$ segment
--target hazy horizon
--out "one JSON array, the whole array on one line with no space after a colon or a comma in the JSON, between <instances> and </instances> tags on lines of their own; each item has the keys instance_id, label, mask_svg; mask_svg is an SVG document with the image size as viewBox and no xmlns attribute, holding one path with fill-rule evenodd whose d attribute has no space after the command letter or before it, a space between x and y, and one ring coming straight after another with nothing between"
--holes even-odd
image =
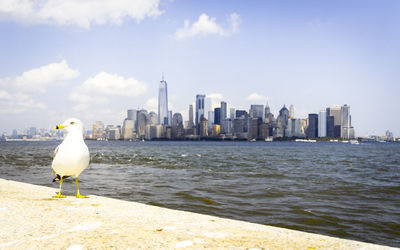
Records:
<instances>
[{"instance_id":1,"label":"hazy horizon","mask_svg":"<svg viewBox=\"0 0 400 250\"><path fill-rule=\"evenodd\" d=\"M258 1L250 3L241 1L127 1L110 2L106 1L82 2L74 0L61 2L28 0L24 1L0 1L1 56L0 61L0 133L29 127L50 128L70 117L80 118L89 130L94 121L101 120L106 124L121 125L128 109L142 108L157 112L158 85L163 71L168 85L169 110L183 114L184 120L188 119L188 106L194 103L196 94L204 94L213 97L214 104L224 100L230 108L249 110L251 104L269 104L274 115L284 106L294 105L296 118L306 118L309 113L317 113L328 106L348 104L357 136L372 134L382 135L389 129L398 138L400 133L398 112L400 105L396 97L400 91L400 61L400 2L395 0L373 1Z\"/></svg>"}]
</instances>

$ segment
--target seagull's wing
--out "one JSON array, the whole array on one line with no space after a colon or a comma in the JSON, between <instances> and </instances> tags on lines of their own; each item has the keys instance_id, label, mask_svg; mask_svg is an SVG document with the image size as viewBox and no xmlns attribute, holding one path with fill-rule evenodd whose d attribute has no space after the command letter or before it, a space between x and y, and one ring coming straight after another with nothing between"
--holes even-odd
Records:
<instances>
[{"instance_id":1,"label":"seagull's wing","mask_svg":"<svg viewBox=\"0 0 400 250\"><path fill-rule=\"evenodd\" d=\"M60 146L59 144L55 149L53 153L53 161L55 157L56 156ZM53 174L56 174L54 170L52 170ZM53 181L54 183L54 180Z\"/></svg>"},{"instance_id":2,"label":"seagull's wing","mask_svg":"<svg viewBox=\"0 0 400 250\"><path fill-rule=\"evenodd\" d=\"M54 157L55 157L59 149L60 145L58 145L54 151L53 156Z\"/></svg>"}]
</instances>

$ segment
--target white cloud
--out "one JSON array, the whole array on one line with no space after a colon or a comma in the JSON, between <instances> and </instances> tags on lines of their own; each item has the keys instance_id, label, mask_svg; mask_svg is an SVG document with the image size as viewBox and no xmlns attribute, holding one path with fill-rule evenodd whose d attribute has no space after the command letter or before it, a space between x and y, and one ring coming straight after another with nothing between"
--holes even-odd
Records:
<instances>
[{"instance_id":1,"label":"white cloud","mask_svg":"<svg viewBox=\"0 0 400 250\"><path fill-rule=\"evenodd\" d=\"M264 101L264 103L267 99L268 98L264 96L257 93L253 93L249 95L246 99L250 101Z\"/></svg>"},{"instance_id":2,"label":"white cloud","mask_svg":"<svg viewBox=\"0 0 400 250\"><path fill-rule=\"evenodd\" d=\"M0 15L3 19L14 20L25 23L66 25L70 25L87 28L94 24L98 25L102 25L106 23L121 24L126 18L134 19L138 22L147 17L156 17L163 13L159 9L159 0L120 0L116 1L104 0L43 0L39 1L33 0L2 0L0 3Z\"/></svg>"},{"instance_id":3,"label":"white cloud","mask_svg":"<svg viewBox=\"0 0 400 250\"><path fill-rule=\"evenodd\" d=\"M212 93L210 94L206 94L207 99L208 98L217 99L222 99L223 98L222 94L218 93Z\"/></svg>"},{"instance_id":4,"label":"white cloud","mask_svg":"<svg viewBox=\"0 0 400 250\"><path fill-rule=\"evenodd\" d=\"M75 78L79 75L79 71L70 68L65 60L63 60L59 63L51 63L47 65L38 68L23 72L22 75L15 77L9 77L0 79L0 86L9 88L12 87L16 88L20 91L31 92L44 92L46 86L53 84L58 84L63 81Z\"/></svg>"},{"instance_id":5,"label":"white cloud","mask_svg":"<svg viewBox=\"0 0 400 250\"><path fill-rule=\"evenodd\" d=\"M180 40L186 38L201 35L214 34L223 36L231 34L237 32L240 21L239 15L235 13L230 14L230 15L226 22L231 26L225 29L216 23L216 18L211 18L206 14L204 13L199 16L198 20L191 25L189 20L184 20L184 27L179 29L175 32L174 36L176 40Z\"/></svg>"},{"instance_id":6,"label":"white cloud","mask_svg":"<svg viewBox=\"0 0 400 250\"><path fill-rule=\"evenodd\" d=\"M65 60L58 63L53 63L23 72L20 76L1 78L0 81L0 104L1 108L0 113L5 114L11 114L22 113L28 110L35 109L43 109L47 107L41 101L36 101L34 97L26 93L31 92L44 92L47 86L52 84L55 85L67 80L77 77L79 75L79 71L70 68Z\"/></svg>"},{"instance_id":7,"label":"white cloud","mask_svg":"<svg viewBox=\"0 0 400 250\"><path fill-rule=\"evenodd\" d=\"M238 32L239 31L240 17L237 13L233 13L229 15L228 21L231 25L231 32L234 33Z\"/></svg>"},{"instance_id":8,"label":"white cloud","mask_svg":"<svg viewBox=\"0 0 400 250\"><path fill-rule=\"evenodd\" d=\"M31 96L23 93L10 93L4 90L0 90L0 104L1 108L0 110L0 114L16 114L21 113L27 110L34 108L44 109L45 105L44 104L40 102L36 102Z\"/></svg>"},{"instance_id":9,"label":"white cloud","mask_svg":"<svg viewBox=\"0 0 400 250\"><path fill-rule=\"evenodd\" d=\"M135 97L141 95L147 91L147 84L141 81L139 81L133 78L125 78L121 76L104 72L102 72L88 79L82 84L73 89L69 95L69 100L75 103L72 110L84 112L90 110L91 112L96 109L95 106L102 104L106 104L110 102L110 98L127 97Z\"/></svg>"},{"instance_id":10,"label":"white cloud","mask_svg":"<svg viewBox=\"0 0 400 250\"><path fill-rule=\"evenodd\" d=\"M149 111L153 111L157 113L158 111L158 100L155 98L151 98L147 100L145 104L144 109L145 109Z\"/></svg>"},{"instance_id":11,"label":"white cloud","mask_svg":"<svg viewBox=\"0 0 400 250\"><path fill-rule=\"evenodd\" d=\"M92 95L76 92L72 92L71 94L70 92L69 99L72 101L77 103L78 104L73 107L73 110L78 111L80 111L88 109L91 106L89 105L98 104L104 104L109 102L108 98L101 96L90 96Z\"/></svg>"},{"instance_id":12,"label":"white cloud","mask_svg":"<svg viewBox=\"0 0 400 250\"><path fill-rule=\"evenodd\" d=\"M220 107L220 102L221 102L223 98L222 94L218 93L213 93L209 94L206 94L206 100L207 98L211 100L210 106L209 109L210 107L212 112L215 108Z\"/></svg>"},{"instance_id":13,"label":"white cloud","mask_svg":"<svg viewBox=\"0 0 400 250\"><path fill-rule=\"evenodd\" d=\"M106 95L125 96L139 96L147 91L147 84L141 81L137 80L133 78L129 78L125 79L124 77L114 74L110 74L105 72L101 72L95 76L85 81L82 85L78 87L78 91L82 93L94 93Z\"/></svg>"}]
</instances>

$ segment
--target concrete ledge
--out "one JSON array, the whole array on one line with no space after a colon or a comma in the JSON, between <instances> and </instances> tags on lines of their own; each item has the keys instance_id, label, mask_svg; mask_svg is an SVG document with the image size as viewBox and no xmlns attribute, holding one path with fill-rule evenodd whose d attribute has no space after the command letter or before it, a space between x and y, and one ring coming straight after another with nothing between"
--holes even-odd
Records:
<instances>
[{"instance_id":1,"label":"concrete ledge","mask_svg":"<svg viewBox=\"0 0 400 250\"><path fill-rule=\"evenodd\" d=\"M136 248L156 249L165 248L195 248L242 249L253 248L278 249L391 249L388 247L285 229L187 212L174 210L125 201L91 195L89 199L78 199L72 196L62 199L51 198L57 191L56 189L0 179L0 249L80 249L93 248L106 249L115 248L119 249Z\"/></svg>"}]
</instances>

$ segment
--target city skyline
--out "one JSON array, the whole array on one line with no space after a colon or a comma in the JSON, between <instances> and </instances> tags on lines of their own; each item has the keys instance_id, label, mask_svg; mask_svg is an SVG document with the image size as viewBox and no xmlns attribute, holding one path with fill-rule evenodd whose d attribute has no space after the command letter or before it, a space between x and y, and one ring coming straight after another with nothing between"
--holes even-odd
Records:
<instances>
[{"instance_id":1,"label":"city skyline","mask_svg":"<svg viewBox=\"0 0 400 250\"><path fill-rule=\"evenodd\" d=\"M253 104L269 104L272 113L277 114L282 106L294 104L296 117L307 117L309 113L318 113L322 107L349 104L357 136L368 134L382 135L390 129L397 137L400 133L398 110L400 106L396 98L400 86L397 82L400 78L395 66L399 64L400 24L400 3L396 1L367 2L363 1L307 2L260 2L249 4L239 1L221 2L201 1L146 1L144 8L138 8L137 2L123 1L113 4L113 12L100 0L80 14L73 15L80 6L79 2L71 2L70 6L53 6L47 0L39 2L30 1L0 4L0 32L5 35L0 42L0 91L1 119L0 132L9 132L14 128L22 129L28 127L49 128L70 117L80 118L88 127L97 120L103 120L105 124L123 124L126 109L145 108L150 111L158 111L157 96L161 71L168 80L168 110L181 113L184 120L188 120L188 104L195 104L194 96L200 93L212 98L214 104L224 101L228 104L226 114L232 108L247 110Z\"/></svg>"}]
</instances>

